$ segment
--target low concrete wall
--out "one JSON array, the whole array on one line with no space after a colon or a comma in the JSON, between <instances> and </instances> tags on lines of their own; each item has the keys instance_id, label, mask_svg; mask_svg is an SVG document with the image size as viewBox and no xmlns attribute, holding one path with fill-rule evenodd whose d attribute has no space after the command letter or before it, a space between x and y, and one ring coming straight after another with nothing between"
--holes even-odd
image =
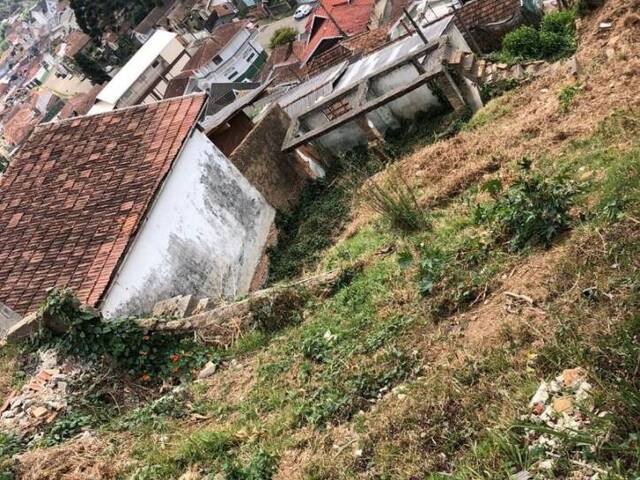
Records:
<instances>
[{"instance_id":1,"label":"low concrete wall","mask_svg":"<svg viewBox=\"0 0 640 480\"><path fill-rule=\"evenodd\" d=\"M299 196L309 177L304 167L293 153L289 154L282 153L281 149L290 121L288 117L279 106L275 106L262 118L229 157L231 161L240 171L262 194L273 207L280 210L289 210L296 205Z\"/></svg>"}]
</instances>

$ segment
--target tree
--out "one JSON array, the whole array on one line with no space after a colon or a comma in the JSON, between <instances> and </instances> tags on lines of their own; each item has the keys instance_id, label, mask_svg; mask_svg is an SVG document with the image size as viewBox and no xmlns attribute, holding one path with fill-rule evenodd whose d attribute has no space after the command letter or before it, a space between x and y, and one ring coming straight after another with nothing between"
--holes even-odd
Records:
<instances>
[{"instance_id":1,"label":"tree","mask_svg":"<svg viewBox=\"0 0 640 480\"><path fill-rule=\"evenodd\" d=\"M276 46L293 43L296 39L298 34L294 28L288 27L284 27L276 30L271 38L270 43L270 48L275 48Z\"/></svg>"},{"instance_id":2,"label":"tree","mask_svg":"<svg viewBox=\"0 0 640 480\"><path fill-rule=\"evenodd\" d=\"M100 84L110 80L109 76L103 68L92 58L81 52L75 55L74 59L77 65L80 69L93 83Z\"/></svg>"}]
</instances>

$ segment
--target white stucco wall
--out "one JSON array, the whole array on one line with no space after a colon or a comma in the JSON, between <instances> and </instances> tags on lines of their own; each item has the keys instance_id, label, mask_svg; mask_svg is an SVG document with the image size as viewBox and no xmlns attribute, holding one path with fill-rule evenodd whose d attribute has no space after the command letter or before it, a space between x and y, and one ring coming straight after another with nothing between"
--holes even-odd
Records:
<instances>
[{"instance_id":1,"label":"white stucco wall","mask_svg":"<svg viewBox=\"0 0 640 480\"><path fill-rule=\"evenodd\" d=\"M147 313L158 300L181 294L192 294L208 298L231 297L247 292L265 245L276 212L222 153L200 131L195 131L175 163L150 211L101 304L101 310L106 317Z\"/></svg>"},{"instance_id":2,"label":"white stucco wall","mask_svg":"<svg viewBox=\"0 0 640 480\"><path fill-rule=\"evenodd\" d=\"M222 59L222 63L217 65L211 62L198 71L198 75L201 79L202 87L211 83L222 82L235 81L241 77L253 64L256 60L259 54L265 50L263 48L257 39L257 35L249 30L243 29L236 34L232 39L218 54ZM229 78L233 72L237 72L232 78Z\"/></svg>"}]
</instances>

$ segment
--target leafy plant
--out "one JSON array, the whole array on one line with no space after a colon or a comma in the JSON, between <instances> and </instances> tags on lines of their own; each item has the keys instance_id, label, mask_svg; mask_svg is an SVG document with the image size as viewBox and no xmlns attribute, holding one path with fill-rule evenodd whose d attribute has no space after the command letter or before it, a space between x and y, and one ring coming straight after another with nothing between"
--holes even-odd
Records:
<instances>
[{"instance_id":1,"label":"leafy plant","mask_svg":"<svg viewBox=\"0 0 640 480\"><path fill-rule=\"evenodd\" d=\"M79 301L70 289L52 289L41 309L41 314L48 324L56 324L63 333L57 333L47 328L42 328L32 340L32 347L53 347L65 354L80 356L94 361L101 360L109 361L133 375L138 376L144 381L190 376L193 370L202 366L215 354L191 339L161 332L145 332L130 318L121 318L105 321L95 312L82 309Z\"/></svg>"},{"instance_id":2,"label":"leafy plant","mask_svg":"<svg viewBox=\"0 0 640 480\"><path fill-rule=\"evenodd\" d=\"M223 469L226 480L271 480L277 469L277 462L275 457L263 450L259 450L252 458L246 467L241 466L237 460L231 461L224 464Z\"/></svg>"},{"instance_id":3,"label":"leafy plant","mask_svg":"<svg viewBox=\"0 0 640 480\"><path fill-rule=\"evenodd\" d=\"M36 441L36 445L39 447L50 447L59 444L72 437L81 431L82 428L92 424L92 418L89 416L75 411L71 411L55 422L48 431L46 431L42 438Z\"/></svg>"},{"instance_id":4,"label":"leafy plant","mask_svg":"<svg viewBox=\"0 0 640 480\"><path fill-rule=\"evenodd\" d=\"M530 162L526 160L522 163L523 171L513 184L499 197L489 205L476 205L475 218L477 223L486 222L493 226L499 238L504 239L512 250L520 250L526 247L540 245L548 247L557 235L569 228L571 221L570 209L578 189L574 182L563 176L547 178L530 170Z\"/></svg>"},{"instance_id":5,"label":"leafy plant","mask_svg":"<svg viewBox=\"0 0 640 480\"><path fill-rule=\"evenodd\" d=\"M562 113L566 113L569 111L570 107L573 102L576 95L580 92L581 88L580 84L575 84L563 87L558 95L558 99L560 104L560 109Z\"/></svg>"}]
</instances>

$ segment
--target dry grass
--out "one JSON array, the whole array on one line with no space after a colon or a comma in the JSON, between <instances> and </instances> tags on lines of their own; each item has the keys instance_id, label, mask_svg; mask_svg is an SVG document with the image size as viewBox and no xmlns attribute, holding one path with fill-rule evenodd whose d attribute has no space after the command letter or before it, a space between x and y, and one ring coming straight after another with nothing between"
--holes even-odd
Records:
<instances>
[{"instance_id":1,"label":"dry grass","mask_svg":"<svg viewBox=\"0 0 640 480\"><path fill-rule=\"evenodd\" d=\"M107 480L119 478L122 473L126 470L128 463L123 451L118 455L112 456L107 444L95 437L87 437L67 442L63 444L52 448L29 451L17 457L17 469L18 477L22 480Z\"/></svg>"}]
</instances>

